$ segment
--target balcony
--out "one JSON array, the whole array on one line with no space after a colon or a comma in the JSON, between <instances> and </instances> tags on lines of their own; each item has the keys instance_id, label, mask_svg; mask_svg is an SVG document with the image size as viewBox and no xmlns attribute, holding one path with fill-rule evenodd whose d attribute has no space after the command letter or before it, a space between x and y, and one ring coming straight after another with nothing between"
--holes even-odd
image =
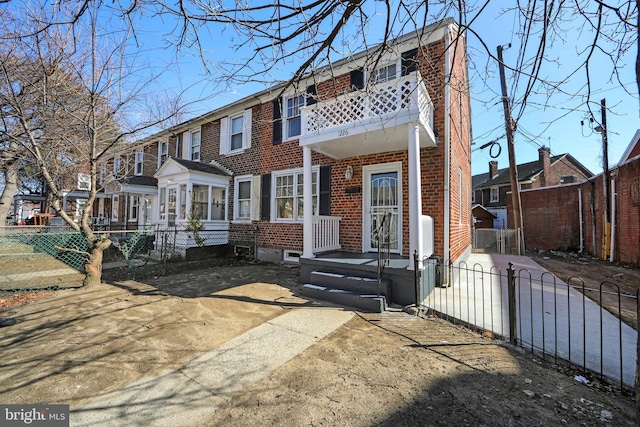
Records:
<instances>
[{"instance_id":1,"label":"balcony","mask_svg":"<svg viewBox=\"0 0 640 427\"><path fill-rule=\"evenodd\" d=\"M436 145L433 129L433 104L419 73L415 72L401 78L320 102L302 109L302 133L300 139L300 146L309 146L315 151L336 159L407 149L408 129L406 125L413 123L420 125L420 147L432 147Z\"/></svg>"}]
</instances>

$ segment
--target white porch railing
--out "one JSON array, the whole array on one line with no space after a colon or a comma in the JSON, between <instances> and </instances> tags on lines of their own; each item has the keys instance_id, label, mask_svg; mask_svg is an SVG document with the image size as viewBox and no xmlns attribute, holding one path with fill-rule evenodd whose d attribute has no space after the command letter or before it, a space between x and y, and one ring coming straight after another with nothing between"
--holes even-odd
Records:
<instances>
[{"instance_id":1,"label":"white porch railing","mask_svg":"<svg viewBox=\"0 0 640 427\"><path fill-rule=\"evenodd\" d=\"M366 88L320 102L314 105L303 108L302 121L302 135L317 135L332 129L353 124L357 122L364 123L374 120L383 120L403 114L408 114L415 120L420 118L426 126L433 127L433 105L428 92L418 72L414 72L399 79Z\"/></svg>"},{"instance_id":2,"label":"white porch railing","mask_svg":"<svg viewBox=\"0 0 640 427\"><path fill-rule=\"evenodd\" d=\"M339 250L341 247L339 241L339 225L342 217L330 216L313 216L313 253L323 252L333 250Z\"/></svg>"}]
</instances>

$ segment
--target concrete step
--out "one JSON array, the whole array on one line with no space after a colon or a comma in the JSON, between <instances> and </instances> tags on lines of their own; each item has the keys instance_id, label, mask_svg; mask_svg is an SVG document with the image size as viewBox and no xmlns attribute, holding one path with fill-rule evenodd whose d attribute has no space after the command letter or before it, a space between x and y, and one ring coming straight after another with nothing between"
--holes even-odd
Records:
<instances>
[{"instance_id":1,"label":"concrete step","mask_svg":"<svg viewBox=\"0 0 640 427\"><path fill-rule=\"evenodd\" d=\"M386 302L386 298L383 296L378 297L377 294L363 294L356 292L343 289L339 289L313 284L304 284L302 288L302 294L308 297L341 305L355 308L359 310L367 312L380 313L385 311L387 307Z\"/></svg>"},{"instance_id":2,"label":"concrete step","mask_svg":"<svg viewBox=\"0 0 640 427\"><path fill-rule=\"evenodd\" d=\"M378 282L376 278L371 278L347 274L318 271L313 271L310 276L310 282L317 285L324 286L329 288L340 289L362 294L378 294ZM391 281L386 279L381 279L380 290L381 295L391 295Z\"/></svg>"}]
</instances>

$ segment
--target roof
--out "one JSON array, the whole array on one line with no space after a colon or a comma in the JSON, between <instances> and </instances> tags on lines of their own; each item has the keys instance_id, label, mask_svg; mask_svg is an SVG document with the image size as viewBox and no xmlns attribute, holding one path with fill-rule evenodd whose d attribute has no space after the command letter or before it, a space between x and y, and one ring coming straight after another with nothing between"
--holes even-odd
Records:
<instances>
[{"instance_id":1,"label":"roof","mask_svg":"<svg viewBox=\"0 0 640 427\"><path fill-rule=\"evenodd\" d=\"M510 171L508 167L497 170L498 174L491 180L488 172L472 176L472 185L474 189L506 185L510 184ZM521 164L517 166L518 178L519 183L526 182L531 180L544 171L543 170L538 160ZM550 164L552 165L561 161L567 161L571 163L589 177L593 176L593 173L585 167L570 154L567 153L550 157Z\"/></svg>"},{"instance_id":2,"label":"roof","mask_svg":"<svg viewBox=\"0 0 640 427\"><path fill-rule=\"evenodd\" d=\"M264 98L275 98L293 82L301 83L321 74L327 70L332 70L353 63L367 57L371 53L380 48L381 44L377 44L354 54L346 56L303 75L299 77L294 76L281 82L233 102L209 111L166 129L141 139L142 144L154 142L158 139L169 137L181 132L198 123L210 121L228 115L229 110L240 108L247 108L264 102ZM386 41L384 43L388 45L404 43L412 39L421 39L439 30L453 27L458 28L457 22L451 17L445 17L444 19Z\"/></svg>"},{"instance_id":3,"label":"roof","mask_svg":"<svg viewBox=\"0 0 640 427\"><path fill-rule=\"evenodd\" d=\"M216 175L231 176L232 174L230 171L223 169L223 167L209 163L205 163L183 159L175 157L169 157L173 160L179 164L190 170L202 172Z\"/></svg>"},{"instance_id":4,"label":"roof","mask_svg":"<svg viewBox=\"0 0 640 427\"><path fill-rule=\"evenodd\" d=\"M476 209L486 214L487 217L491 216L492 217L495 219L499 218L496 215L489 211L483 206L479 204L475 204L472 208L472 212L476 210ZM474 212L476 215L478 214Z\"/></svg>"},{"instance_id":5,"label":"roof","mask_svg":"<svg viewBox=\"0 0 640 427\"><path fill-rule=\"evenodd\" d=\"M151 176L130 176L118 181L122 184L131 185L144 186L148 186L157 187L157 179Z\"/></svg>"}]
</instances>

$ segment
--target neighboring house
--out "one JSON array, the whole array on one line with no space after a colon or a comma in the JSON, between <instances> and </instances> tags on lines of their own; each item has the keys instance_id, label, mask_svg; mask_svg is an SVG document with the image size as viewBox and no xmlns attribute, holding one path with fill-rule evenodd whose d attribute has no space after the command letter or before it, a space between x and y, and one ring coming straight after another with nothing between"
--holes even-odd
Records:
<instances>
[{"instance_id":1,"label":"neighboring house","mask_svg":"<svg viewBox=\"0 0 640 427\"><path fill-rule=\"evenodd\" d=\"M153 226L168 229L184 230L192 203L196 203L205 230L218 232L215 244L239 244L237 236L245 236L245 244L255 245L258 259L274 261L310 259L334 249L358 255L377 251L375 230L388 213L390 252L403 259L433 255L453 261L466 257L471 247L471 192L470 151L471 131L465 39L457 34L459 28L451 18L389 42L381 58L372 58L373 49L356 54L306 76L292 86L281 85L257 93L146 138L144 148L129 156L134 177L154 177L158 183L143 190L129 182L109 189L118 221L135 221L121 204L127 199L130 207L138 197L136 226L145 226L140 221L141 198L149 197Z\"/></svg>"},{"instance_id":2,"label":"neighboring house","mask_svg":"<svg viewBox=\"0 0 640 427\"><path fill-rule=\"evenodd\" d=\"M546 187L581 182L593 176L594 174L569 154L563 154L555 156L550 156L550 149L544 146L538 149L539 157L537 161L521 164L517 166L519 185L521 190ZM507 194L511 192L511 185L509 168L498 169L498 161L489 161L489 172L472 176L473 193L472 202L480 205L498 217L499 223L495 228L504 228L507 222L502 220L506 218Z\"/></svg>"}]
</instances>

